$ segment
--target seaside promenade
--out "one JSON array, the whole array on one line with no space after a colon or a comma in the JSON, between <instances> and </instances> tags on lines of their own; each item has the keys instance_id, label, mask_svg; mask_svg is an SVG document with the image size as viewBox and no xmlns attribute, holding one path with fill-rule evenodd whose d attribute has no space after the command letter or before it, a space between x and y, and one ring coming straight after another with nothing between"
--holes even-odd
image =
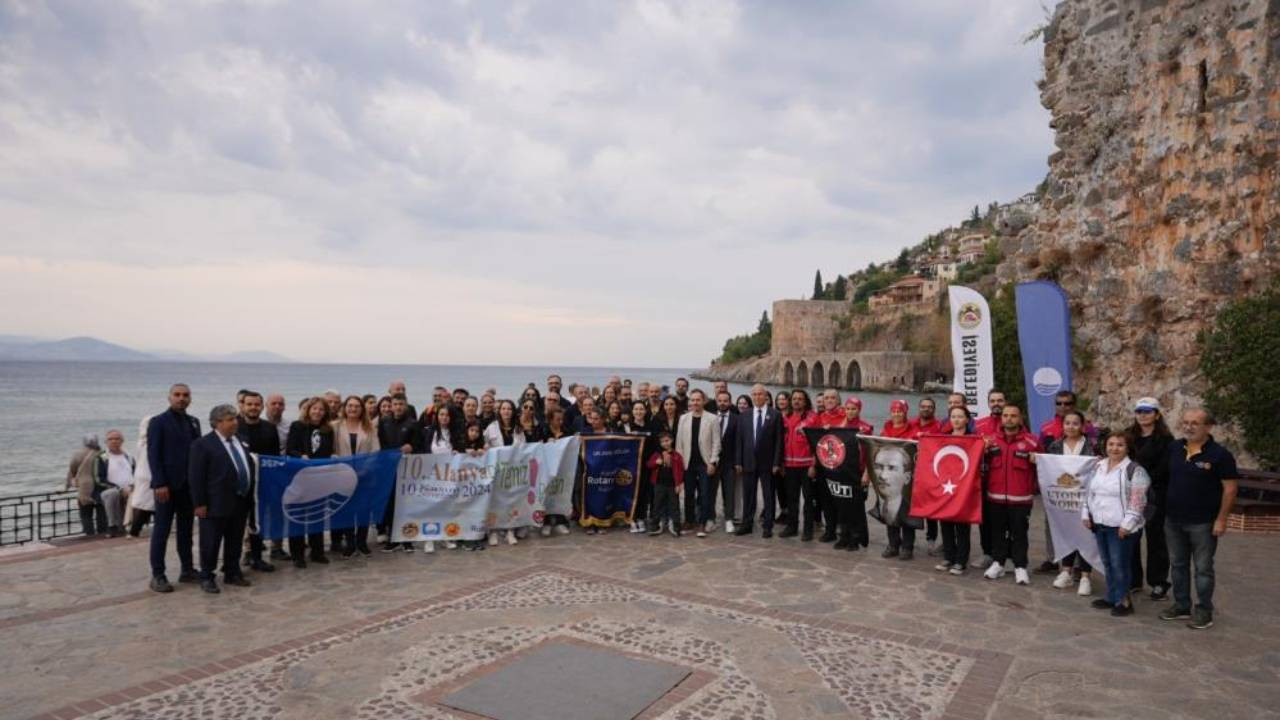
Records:
<instances>
[{"instance_id":1,"label":"seaside promenade","mask_svg":"<svg viewBox=\"0 0 1280 720\"><path fill-rule=\"evenodd\" d=\"M541 717L536 707L561 707L553 717L573 719L629 701L648 718L1206 718L1280 718L1280 573L1277 537L1229 534L1218 549L1217 626L1199 632L1155 618L1168 603L1138 599L1136 616L1115 618L1037 575L1029 589L971 574L959 579L935 573L928 557L909 562L879 559L883 533L875 526L870 553L849 553L791 540L725 537L646 538L627 534L533 538L514 548L371 556L298 571L285 567L270 575L252 574L253 588L228 587L213 597L188 584L169 596L147 592L146 540L68 542L53 548L0 554L0 718L410 718ZM492 716L456 710L470 702L494 709ZM601 675L632 662L636 673Z\"/></svg>"}]
</instances>

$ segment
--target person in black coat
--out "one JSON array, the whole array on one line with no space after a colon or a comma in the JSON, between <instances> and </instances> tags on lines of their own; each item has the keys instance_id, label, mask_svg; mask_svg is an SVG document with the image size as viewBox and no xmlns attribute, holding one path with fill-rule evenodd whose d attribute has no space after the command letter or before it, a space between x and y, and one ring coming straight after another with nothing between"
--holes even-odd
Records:
<instances>
[{"instance_id":1,"label":"person in black coat","mask_svg":"<svg viewBox=\"0 0 1280 720\"><path fill-rule=\"evenodd\" d=\"M748 535L753 532L758 488L763 490L765 506L762 517L762 537L771 538L774 519L776 496L774 492L774 479L781 475L783 460L783 425L781 416L770 401L769 392L760 384L756 384L751 391L753 407L744 414L739 414L735 459L735 469L743 476L742 522L734 535Z\"/></svg>"},{"instance_id":2,"label":"person in black coat","mask_svg":"<svg viewBox=\"0 0 1280 720\"><path fill-rule=\"evenodd\" d=\"M332 457L335 449L335 438L330 421L328 405L323 398L312 398L303 409L303 417L291 424L287 438L286 451L290 457L322 459ZM294 566L301 569L307 566L306 549L310 547L310 560L320 564L328 564L329 560L325 552L324 531L306 534L305 543L303 536L289 536L290 553Z\"/></svg>"},{"instance_id":3,"label":"person in black coat","mask_svg":"<svg viewBox=\"0 0 1280 720\"><path fill-rule=\"evenodd\" d=\"M261 419L264 404L262 395L256 392L249 391L244 394L240 404L242 413L237 417L236 435L248 448L250 453L260 456L280 456L282 452L279 433L277 427ZM249 533L249 556L245 564L258 572L274 572L274 566L263 558L265 546L259 533L253 508L254 494L249 496L250 504L247 517L247 529ZM278 547L280 541L274 541Z\"/></svg>"},{"instance_id":4,"label":"person in black coat","mask_svg":"<svg viewBox=\"0 0 1280 720\"><path fill-rule=\"evenodd\" d=\"M738 418L732 395L726 390L718 390L716 398L716 420L720 427L721 437L722 460L717 467L717 482L721 493L726 532L734 532L735 508L741 481L736 475L732 460L736 451L738 432Z\"/></svg>"},{"instance_id":5,"label":"person in black coat","mask_svg":"<svg viewBox=\"0 0 1280 720\"><path fill-rule=\"evenodd\" d=\"M1154 600L1163 600L1171 588L1169 579L1170 563L1164 530L1167 494L1169 483L1169 448L1174 439L1163 417L1156 398L1145 397L1137 401L1134 409L1135 421L1127 430L1133 452L1132 459L1147 472L1151 480L1147 505L1149 515L1143 527L1147 550L1146 565L1146 580L1151 589L1150 597ZM1141 591L1143 580L1142 540L1133 544L1131 580L1132 590Z\"/></svg>"},{"instance_id":6,"label":"person in black coat","mask_svg":"<svg viewBox=\"0 0 1280 720\"><path fill-rule=\"evenodd\" d=\"M201 585L206 593L220 593L216 575L219 547L223 548L224 584L248 587L251 583L243 575L239 564L247 519L251 508L256 475L248 448L236 435L237 424L236 409L230 405L223 404L215 407L210 414L211 431L192 444L189 456L188 480L195 516L199 519L200 533Z\"/></svg>"},{"instance_id":7,"label":"person in black coat","mask_svg":"<svg viewBox=\"0 0 1280 720\"><path fill-rule=\"evenodd\" d=\"M399 449L405 454L426 452L426 439L422 427L410 410L405 395L392 395L392 416L381 418L378 424L379 443L382 449L387 450ZM414 552L412 543L391 543L391 528L394 518L394 491L389 498L385 508L382 522L377 527L377 532L383 543L382 552L388 552L399 550Z\"/></svg>"},{"instance_id":8,"label":"person in black coat","mask_svg":"<svg viewBox=\"0 0 1280 720\"><path fill-rule=\"evenodd\" d=\"M148 461L152 475L151 484L155 497L155 514L149 549L152 579L149 586L153 591L165 593L174 591L165 574L165 558L171 528L176 525L177 550L181 565L180 582L197 582L200 578L194 567L192 548L194 517L187 481L189 447L201 434L199 421L185 413L191 401L191 390L186 384L178 383L169 388L169 409L151 418L147 427Z\"/></svg>"}]
</instances>

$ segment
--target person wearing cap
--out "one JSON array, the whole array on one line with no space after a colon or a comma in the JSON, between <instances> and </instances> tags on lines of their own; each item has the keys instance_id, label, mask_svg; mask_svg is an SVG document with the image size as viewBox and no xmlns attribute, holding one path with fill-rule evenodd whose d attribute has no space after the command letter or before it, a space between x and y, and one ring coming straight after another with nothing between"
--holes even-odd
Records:
<instances>
[{"instance_id":1,"label":"person wearing cap","mask_svg":"<svg viewBox=\"0 0 1280 720\"><path fill-rule=\"evenodd\" d=\"M863 471L861 485L855 486L853 502L837 502L837 521L844 531L843 548L852 551L869 546L869 531L865 509L866 505L866 489L869 482L865 474L866 458L860 456L860 463ZM874 427L861 419L860 415L863 405L858 397L850 397L844 403L845 415L843 427L855 428L859 434L874 434ZM835 546L841 547L840 541Z\"/></svg>"},{"instance_id":2,"label":"person wearing cap","mask_svg":"<svg viewBox=\"0 0 1280 720\"><path fill-rule=\"evenodd\" d=\"M1214 440L1211 431L1215 423L1213 417L1204 409L1191 409L1184 412L1182 418L1183 439L1172 442L1168 453L1169 470L1165 530L1170 559L1173 605L1158 616L1165 621L1189 620L1188 628L1205 629L1213 626L1214 560L1218 540L1227 530L1227 518L1236 497L1239 475L1233 455ZM1191 581L1191 565L1195 571L1195 592L1199 605L1192 606Z\"/></svg>"},{"instance_id":3,"label":"person wearing cap","mask_svg":"<svg viewBox=\"0 0 1280 720\"><path fill-rule=\"evenodd\" d=\"M884 518L887 540L887 545L881 556L886 559L896 557L904 561L913 559L915 540L915 528L900 522L895 518ZM890 416L881 429L880 436L901 439L914 439L917 435L917 428L907 420L909 405L906 400L896 399L890 402Z\"/></svg>"},{"instance_id":4,"label":"person wearing cap","mask_svg":"<svg viewBox=\"0 0 1280 720\"><path fill-rule=\"evenodd\" d=\"M1144 396L1136 402L1133 409L1134 421L1126 431L1133 449L1133 460L1146 471L1151 480L1147 503L1149 518L1145 524L1146 556L1146 582L1151 588L1150 599L1163 600L1169 595L1169 556L1164 532L1165 508L1169 479L1169 448L1173 438L1161 412L1157 398ZM1143 561L1141 539L1134 542L1131 574L1132 590L1140 591L1143 585Z\"/></svg>"}]
</instances>

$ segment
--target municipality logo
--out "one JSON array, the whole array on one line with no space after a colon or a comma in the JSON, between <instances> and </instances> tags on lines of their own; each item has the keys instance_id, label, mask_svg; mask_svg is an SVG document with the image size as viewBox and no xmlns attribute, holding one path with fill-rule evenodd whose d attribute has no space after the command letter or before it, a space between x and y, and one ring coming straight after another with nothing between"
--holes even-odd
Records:
<instances>
[{"instance_id":1,"label":"municipality logo","mask_svg":"<svg viewBox=\"0 0 1280 720\"><path fill-rule=\"evenodd\" d=\"M303 524L320 523L330 518L349 502L358 484L357 475L351 466L344 464L305 467L295 474L283 494L282 503L284 514L291 521Z\"/></svg>"},{"instance_id":2,"label":"municipality logo","mask_svg":"<svg viewBox=\"0 0 1280 720\"><path fill-rule=\"evenodd\" d=\"M1063 378L1059 371L1052 367L1045 366L1038 369L1033 373L1032 380L1032 384L1037 394L1048 397L1053 395L1060 390L1063 384Z\"/></svg>"},{"instance_id":3,"label":"municipality logo","mask_svg":"<svg viewBox=\"0 0 1280 720\"><path fill-rule=\"evenodd\" d=\"M982 323L982 312L980 306L974 302L966 302L961 305L957 313L957 322L962 328L970 330L977 328Z\"/></svg>"}]
</instances>

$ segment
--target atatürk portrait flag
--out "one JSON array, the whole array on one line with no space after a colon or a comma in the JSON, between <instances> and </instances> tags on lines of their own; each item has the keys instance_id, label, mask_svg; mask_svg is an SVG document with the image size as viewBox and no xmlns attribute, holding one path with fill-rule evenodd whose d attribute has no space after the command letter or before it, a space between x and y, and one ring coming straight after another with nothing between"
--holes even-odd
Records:
<instances>
[{"instance_id":1,"label":"atat\u00fcrk portrait flag","mask_svg":"<svg viewBox=\"0 0 1280 720\"><path fill-rule=\"evenodd\" d=\"M818 481L826 483L833 498L852 500L855 496L854 488L861 483L861 468L857 430L852 428L805 428L804 432L813 450L815 461L815 467Z\"/></svg>"},{"instance_id":2,"label":"atat\u00fcrk portrait flag","mask_svg":"<svg viewBox=\"0 0 1280 720\"><path fill-rule=\"evenodd\" d=\"M982 519L982 504L980 468L984 445L983 438L975 436L926 435L919 439L910 512L912 516L959 523L980 523Z\"/></svg>"}]
</instances>

